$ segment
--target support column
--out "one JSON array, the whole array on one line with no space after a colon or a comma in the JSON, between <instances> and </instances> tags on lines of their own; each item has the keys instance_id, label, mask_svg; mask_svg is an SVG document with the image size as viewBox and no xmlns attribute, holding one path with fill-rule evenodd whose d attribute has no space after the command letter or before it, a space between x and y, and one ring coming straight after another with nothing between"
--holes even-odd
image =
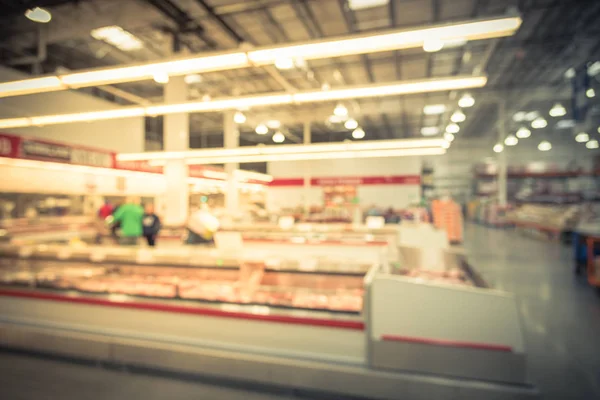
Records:
<instances>
[{"instance_id":1,"label":"support column","mask_svg":"<svg viewBox=\"0 0 600 400\"><path fill-rule=\"evenodd\" d=\"M310 210L310 199L311 177L310 170L308 161L304 161L304 190L303 203L304 213L305 217L308 217ZM310 145L312 138L311 125L310 121L306 121L303 126L303 141L304 145Z\"/></svg>"},{"instance_id":2,"label":"support column","mask_svg":"<svg viewBox=\"0 0 600 400\"><path fill-rule=\"evenodd\" d=\"M164 173L166 181L166 192L164 195L164 210L157 210L163 213L165 225L172 226L177 226L185 224L189 214L189 186L187 181L188 175L188 165L182 160L169 160L164 167ZM189 114L177 114L165 115L164 120L164 151L184 151L189 149ZM164 89L165 103L177 103L186 101L187 97L187 87L183 76L179 77L171 77Z\"/></svg>"},{"instance_id":3,"label":"support column","mask_svg":"<svg viewBox=\"0 0 600 400\"><path fill-rule=\"evenodd\" d=\"M502 207L506 206L507 202L507 151L506 147L499 153L497 153L498 172L497 179L499 206ZM506 105L505 100L500 100L498 106L499 123L498 130L498 143L503 144L506 137Z\"/></svg>"},{"instance_id":4,"label":"support column","mask_svg":"<svg viewBox=\"0 0 600 400\"><path fill-rule=\"evenodd\" d=\"M239 163L225 163L225 171L228 175L228 180L225 195L225 206L227 215L231 218L235 215L239 213L239 195L238 184L234 173L239 167ZM234 120L235 111L229 111L224 113L224 119L223 123L224 131L224 148L235 148L239 147L239 133L237 125Z\"/></svg>"}]
</instances>

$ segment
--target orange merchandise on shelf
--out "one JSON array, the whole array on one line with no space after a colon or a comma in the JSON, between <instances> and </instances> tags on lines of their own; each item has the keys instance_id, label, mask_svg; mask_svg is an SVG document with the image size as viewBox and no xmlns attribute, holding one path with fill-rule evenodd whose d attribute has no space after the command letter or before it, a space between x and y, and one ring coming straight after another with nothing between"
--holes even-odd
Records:
<instances>
[{"instance_id":1,"label":"orange merchandise on shelf","mask_svg":"<svg viewBox=\"0 0 600 400\"><path fill-rule=\"evenodd\" d=\"M449 242L463 242L463 219L460 205L451 200L434 200L432 203L432 210L434 226L447 232Z\"/></svg>"}]
</instances>

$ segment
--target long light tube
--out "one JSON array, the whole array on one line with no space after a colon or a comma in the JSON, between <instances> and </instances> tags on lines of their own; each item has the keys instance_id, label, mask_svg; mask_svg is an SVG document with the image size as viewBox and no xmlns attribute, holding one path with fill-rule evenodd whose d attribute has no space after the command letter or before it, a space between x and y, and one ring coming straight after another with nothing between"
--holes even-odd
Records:
<instances>
[{"instance_id":1,"label":"long light tube","mask_svg":"<svg viewBox=\"0 0 600 400\"><path fill-rule=\"evenodd\" d=\"M297 145L247 146L235 148L202 149L183 151L163 152L120 153L116 155L118 161L164 160L201 158L208 159L214 158L258 156L265 155L302 154L330 153L356 151L370 151L434 147L442 147L445 140L434 138L423 138L419 139L402 139L379 141L351 142L353 141L305 145L301 144Z\"/></svg>"},{"instance_id":2,"label":"long light tube","mask_svg":"<svg viewBox=\"0 0 600 400\"><path fill-rule=\"evenodd\" d=\"M118 109L65 114L37 116L25 118L0 119L0 129L26 127L88 121L125 118L147 115L152 116L179 113L190 113L213 112L298 103L305 103L349 99L401 95L483 87L487 81L487 76L459 77L440 79L436 78L418 81L399 81L391 83L362 86L355 86L326 91L317 90L300 92L294 94L278 93L265 95L217 99L209 101L198 101L142 107L138 106L122 107Z\"/></svg>"},{"instance_id":3,"label":"long light tube","mask_svg":"<svg viewBox=\"0 0 600 400\"><path fill-rule=\"evenodd\" d=\"M319 59L421 47L428 38L435 37L445 41L450 41L458 39L477 40L495 38L513 35L523 22L519 16L502 17L475 20L459 23L437 25L418 29L391 30L377 34L372 33L317 40L296 44L205 54L199 56L165 60L157 62L75 72L58 76L52 76L0 83L0 98L75 88L153 79L156 73L166 74L170 76L243 68L259 65L273 65L279 59L284 58Z\"/></svg>"}]
</instances>

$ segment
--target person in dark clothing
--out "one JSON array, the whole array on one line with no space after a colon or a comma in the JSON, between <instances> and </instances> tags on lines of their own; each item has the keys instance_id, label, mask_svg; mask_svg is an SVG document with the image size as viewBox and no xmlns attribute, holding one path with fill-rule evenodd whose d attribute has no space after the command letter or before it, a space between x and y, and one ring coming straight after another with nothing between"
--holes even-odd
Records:
<instances>
[{"instance_id":1,"label":"person in dark clothing","mask_svg":"<svg viewBox=\"0 0 600 400\"><path fill-rule=\"evenodd\" d=\"M142 220L143 230L143 235L146 239L149 246L154 248L155 244L156 238L161 227L160 219L154 212L154 206L148 203L145 207L145 212Z\"/></svg>"}]
</instances>

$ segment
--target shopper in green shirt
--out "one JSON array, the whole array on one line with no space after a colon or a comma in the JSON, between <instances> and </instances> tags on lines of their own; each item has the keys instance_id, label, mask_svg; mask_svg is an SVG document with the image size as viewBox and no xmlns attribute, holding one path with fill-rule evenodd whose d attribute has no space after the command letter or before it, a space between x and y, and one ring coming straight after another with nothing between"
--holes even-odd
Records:
<instances>
[{"instance_id":1,"label":"shopper in green shirt","mask_svg":"<svg viewBox=\"0 0 600 400\"><path fill-rule=\"evenodd\" d=\"M114 214L114 222L120 222L121 231L119 243L123 245L136 245L138 238L142 236L143 231L142 222L144 214L143 208L132 199L128 199L125 204L121 205Z\"/></svg>"}]
</instances>

